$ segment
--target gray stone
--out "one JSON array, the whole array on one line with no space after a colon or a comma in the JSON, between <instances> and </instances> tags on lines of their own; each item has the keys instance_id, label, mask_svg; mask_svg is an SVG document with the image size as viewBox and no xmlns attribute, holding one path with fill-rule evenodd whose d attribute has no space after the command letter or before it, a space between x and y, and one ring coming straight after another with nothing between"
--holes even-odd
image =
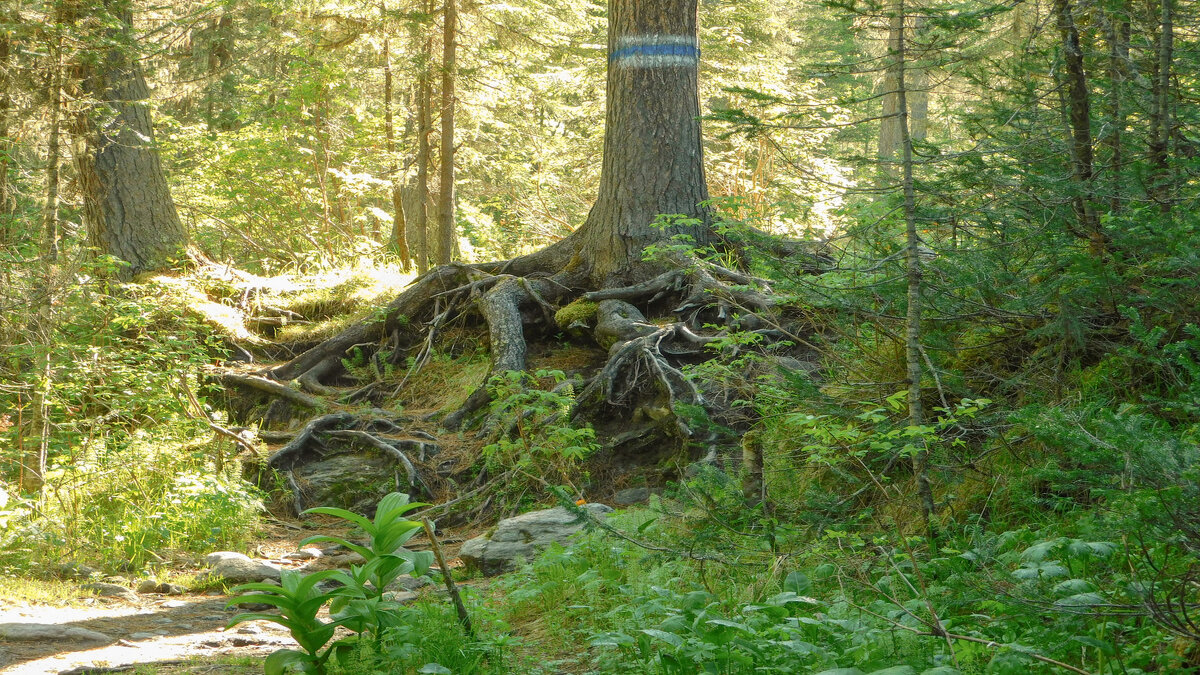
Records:
<instances>
[{"instance_id":1,"label":"gray stone","mask_svg":"<svg viewBox=\"0 0 1200 675\"><path fill-rule=\"evenodd\" d=\"M236 633L244 635L259 635L263 633L262 629L260 627L252 625L244 625L237 629Z\"/></svg>"},{"instance_id":2,"label":"gray stone","mask_svg":"<svg viewBox=\"0 0 1200 675\"><path fill-rule=\"evenodd\" d=\"M91 642L112 642L113 638L103 633L79 627L51 624L21 622L19 623L0 623L0 639L18 641L67 640Z\"/></svg>"},{"instance_id":3,"label":"gray stone","mask_svg":"<svg viewBox=\"0 0 1200 675\"><path fill-rule=\"evenodd\" d=\"M134 640L144 640L153 639L159 636L159 633L145 632L136 632L129 635L127 639Z\"/></svg>"},{"instance_id":4,"label":"gray stone","mask_svg":"<svg viewBox=\"0 0 1200 675\"><path fill-rule=\"evenodd\" d=\"M411 603L418 599L418 594L414 592L404 591L397 591L395 592L385 592L383 595L384 599L399 604L406 605Z\"/></svg>"},{"instance_id":5,"label":"gray stone","mask_svg":"<svg viewBox=\"0 0 1200 675\"><path fill-rule=\"evenodd\" d=\"M350 451L329 455L319 461L300 464L293 468L293 474L299 487L303 491L306 506L331 506L343 508L362 514L372 513L379 501L385 496L396 489L395 475L397 471L404 477L404 468L399 466L395 460L376 450L355 448Z\"/></svg>"},{"instance_id":6,"label":"gray stone","mask_svg":"<svg viewBox=\"0 0 1200 675\"><path fill-rule=\"evenodd\" d=\"M632 488L622 490L616 493L613 498L613 503L620 506L627 506L642 503L648 501L651 494L651 489L644 487Z\"/></svg>"},{"instance_id":7,"label":"gray stone","mask_svg":"<svg viewBox=\"0 0 1200 675\"><path fill-rule=\"evenodd\" d=\"M138 595L126 587L118 584L110 583L97 582L82 585L82 589L94 592L97 596L118 598L129 601L134 602L138 600Z\"/></svg>"},{"instance_id":8,"label":"gray stone","mask_svg":"<svg viewBox=\"0 0 1200 675\"><path fill-rule=\"evenodd\" d=\"M159 584L157 581L150 579L145 579L140 581L136 589L138 593L158 593Z\"/></svg>"},{"instance_id":9,"label":"gray stone","mask_svg":"<svg viewBox=\"0 0 1200 675\"><path fill-rule=\"evenodd\" d=\"M189 603L184 601L176 600L171 600L160 603L160 606L164 608L170 609L186 607Z\"/></svg>"},{"instance_id":10,"label":"gray stone","mask_svg":"<svg viewBox=\"0 0 1200 675\"><path fill-rule=\"evenodd\" d=\"M472 539L463 544L459 556L468 567L482 571L486 575L493 575L514 569L519 559L529 560L553 543L568 544L569 538L583 527L583 522L574 514L563 507L556 507L551 509L531 512L500 521L491 535ZM610 507L600 504L590 503L583 506L595 516L603 515L613 511Z\"/></svg>"},{"instance_id":11,"label":"gray stone","mask_svg":"<svg viewBox=\"0 0 1200 675\"><path fill-rule=\"evenodd\" d=\"M237 560L250 560L248 556L242 553L225 551L218 551L206 555L204 559L205 566L212 567L223 561L232 559Z\"/></svg>"},{"instance_id":12,"label":"gray stone","mask_svg":"<svg viewBox=\"0 0 1200 675\"><path fill-rule=\"evenodd\" d=\"M426 587L433 583L428 577L414 577L410 575L402 575L386 587L385 591L414 591Z\"/></svg>"},{"instance_id":13,"label":"gray stone","mask_svg":"<svg viewBox=\"0 0 1200 675\"><path fill-rule=\"evenodd\" d=\"M310 560L317 559L323 556L322 550L314 548L305 548L297 551L284 554L282 558L286 560Z\"/></svg>"},{"instance_id":14,"label":"gray stone","mask_svg":"<svg viewBox=\"0 0 1200 675\"><path fill-rule=\"evenodd\" d=\"M212 569L200 576L205 580L217 577L231 583L239 583L258 582L268 580L278 580L281 575L281 568L273 564L252 559L242 554L223 552L206 555L206 563L213 559L216 563L209 563Z\"/></svg>"},{"instance_id":15,"label":"gray stone","mask_svg":"<svg viewBox=\"0 0 1200 675\"><path fill-rule=\"evenodd\" d=\"M70 562L57 565L53 568L56 575L62 578L73 579L86 579L98 574L98 570L89 566L75 562Z\"/></svg>"},{"instance_id":16,"label":"gray stone","mask_svg":"<svg viewBox=\"0 0 1200 675\"><path fill-rule=\"evenodd\" d=\"M168 583L164 583L158 585L158 592L170 596L177 596L186 594L187 589L180 585Z\"/></svg>"}]
</instances>

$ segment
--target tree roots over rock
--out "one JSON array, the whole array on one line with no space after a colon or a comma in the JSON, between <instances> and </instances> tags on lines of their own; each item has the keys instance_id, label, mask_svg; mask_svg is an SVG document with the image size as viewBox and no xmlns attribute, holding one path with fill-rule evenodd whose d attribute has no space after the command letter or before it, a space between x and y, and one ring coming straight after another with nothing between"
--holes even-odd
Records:
<instances>
[{"instance_id":1,"label":"tree roots over rock","mask_svg":"<svg viewBox=\"0 0 1200 675\"><path fill-rule=\"evenodd\" d=\"M779 337L776 303L768 282L706 261L678 257L670 267L645 263L601 283L591 278L578 254L558 245L512 261L474 265L455 264L438 267L417 279L371 319L359 323L260 376L222 374L226 384L254 388L285 399L296 407L328 411L316 397L341 396L341 403L368 401L376 404L399 393L418 377L451 324L457 331L486 329L490 352L489 377L509 371L526 371L530 343L566 339L593 342L609 354L596 372L583 373L569 418L592 422L609 450L626 454L654 452L643 459L649 463L681 450L712 455L721 442L707 426L692 422L715 404L703 394L704 385L686 377L682 367L712 359L720 353L713 347L733 330L752 331L767 339ZM295 468L328 455L332 443L351 444L389 456L403 472L405 487L431 493L416 456L427 457L431 439L395 436L405 420L363 417L347 412L331 412L312 419L266 463L296 483ZM485 378L458 408L432 413L448 431L479 427L482 435L506 432L489 423L487 411L491 395ZM377 366L407 365L396 378L356 383L342 364L356 349ZM302 506L302 485L297 493L297 510ZM579 311L561 310L574 301ZM294 381L300 390L285 385Z\"/></svg>"}]
</instances>

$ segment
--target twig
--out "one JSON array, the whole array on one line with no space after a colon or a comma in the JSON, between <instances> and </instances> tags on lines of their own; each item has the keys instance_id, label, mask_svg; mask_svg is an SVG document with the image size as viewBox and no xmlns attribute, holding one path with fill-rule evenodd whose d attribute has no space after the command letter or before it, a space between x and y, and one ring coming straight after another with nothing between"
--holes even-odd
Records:
<instances>
[{"instance_id":1,"label":"twig","mask_svg":"<svg viewBox=\"0 0 1200 675\"><path fill-rule=\"evenodd\" d=\"M422 523L443 578L446 587L451 599L455 606L459 621L468 637L474 637L474 632L469 615L453 580L451 571L446 563L441 547L435 535L433 526L428 519L423 519Z\"/></svg>"}]
</instances>

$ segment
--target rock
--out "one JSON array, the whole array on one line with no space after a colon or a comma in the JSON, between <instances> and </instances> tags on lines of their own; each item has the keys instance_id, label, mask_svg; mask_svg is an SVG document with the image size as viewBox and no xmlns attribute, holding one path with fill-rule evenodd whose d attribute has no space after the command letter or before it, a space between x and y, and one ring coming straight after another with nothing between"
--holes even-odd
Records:
<instances>
[{"instance_id":1,"label":"rock","mask_svg":"<svg viewBox=\"0 0 1200 675\"><path fill-rule=\"evenodd\" d=\"M210 563L211 569L202 575L203 580L218 577L232 583L239 583L258 582L268 580L278 580L282 574L279 566L269 563L252 559L242 554L222 552L207 555L205 561L215 560L215 563Z\"/></svg>"},{"instance_id":2,"label":"rock","mask_svg":"<svg viewBox=\"0 0 1200 675\"><path fill-rule=\"evenodd\" d=\"M21 622L19 623L0 623L0 638L5 640L18 641L67 640L90 642L112 642L113 638L103 633L79 627L54 624L48 624Z\"/></svg>"},{"instance_id":3,"label":"rock","mask_svg":"<svg viewBox=\"0 0 1200 675\"><path fill-rule=\"evenodd\" d=\"M97 582L85 584L81 587L85 590L91 591L102 597L112 597L134 602L138 601L138 595L126 587L118 584L110 583Z\"/></svg>"},{"instance_id":4,"label":"rock","mask_svg":"<svg viewBox=\"0 0 1200 675\"><path fill-rule=\"evenodd\" d=\"M157 633L145 632L136 632L128 636L128 639L133 640L144 640L153 639L159 636Z\"/></svg>"},{"instance_id":5,"label":"rock","mask_svg":"<svg viewBox=\"0 0 1200 675\"><path fill-rule=\"evenodd\" d=\"M146 594L182 595L186 593L186 589L179 585L168 583L160 583L151 579L146 579L139 582L136 592Z\"/></svg>"},{"instance_id":6,"label":"rock","mask_svg":"<svg viewBox=\"0 0 1200 675\"><path fill-rule=\"evenodd\" d=\"M87 579L99 573L95 568L75 562L69 562L57 565L53 569L54 573L61 578L72 579Z\"/></svg>"},{"instance_id":7,"label":"rock","mask_svg":"<svg viewBox=\"0 0 1200 675\"><path fill-rule=\"evenodd\" d=\"M262 629L260 627L252 625L245 625L237 629L236 633L244 635L259 635L263 633Z\"/></svg>"},{"instance_id":8,"label":"rock","mask_svg":"<svg viewBox=\"0 0 1200 675\"><path fill-rule=\"evenodd\" d=\"M347 568L351 565L360 565L366 562L363 556L355 552L350 552L330 557L329 563L332 567L343 568Z\"/></svg>"},{"instance_id":9,"label":"rock","mask_svg":"<svg viewBox=\"0 0 1200 675\"><path fill-rule=\"evenodd\" d=\"M323 556L323 552L319 549L315 548L307 548L285 554L281 557L286 560L310 560L317 559Z\"/></svg>"},{"instance_id":10,"label":"rock","mask_svg":"<svg viewBox=\"0 0 1200 675\"><path fill-rule=\"evenodd\" d=\"M383 596L385 600L397 603L403 605L409 604L413 602L418 598L418 594L414 592L404 591L399 591L395 592L385 592Z\"/></svg>"},{"instance_id":11,"label":"rock","mask_svg":"<svg viewBox=\"0 0 1200 675\"><path fill-rule=\"evenodd\" d=\"M390 584L384 591L414 591L430 585L433 583L428 577L413 577L410 575L402 575Z\"/></svg>"},{"instance_id":12,"label":"rock","mask_svg":"<svg viewBox=\"0 0 1200 675\"><path fill-rule=\"evenodd\" d=\"M225 560L235 559L238 560L247 560L250 558L243 553L224 551L218 551L206 555L204 559L205 566L209 567L213 567Z\"/></svg>"},{"instance_id":13,"label":"rock","mask_svg":"<svg viewBox=\"0 0 1200 675\"><path fill-rule=\"evenodd\" d=\"M395 471L404 476L404 468L398 465L395 460L374 449L366 449L338 441L333 444L338 454L331 453L319 461L302 463L292 468L297 485L303 491L305 507L330 506L343 508L362 514L372 514L380 499L396 489Z\"/></svg>"},{"instance_id":14,"label":"rock","mask_svg":"<svg viewBox=\"0 0 1200 675\"><path fill-rule=\"evenodd\" d=\"M271 609L275 606L264 603L250 602L245 602L232 605L232 606L242 610L254 612Z\"/></svg>"},{"instance_id":15,"label":"rock","mask_svg":"<svg viewBox=\"0 0 1200 675\"><path fill-rule=\"evenodd\" d=\"M632 488L622 490L616 493L613 498L613 503L620 506L627 506L642 503L648 501L651 494L651 489L644 487Z\"/></svg>"},{"instance_id":16,"label":"rock","mask_svg":"<svg viewBox=\"0 0 1200 675\"><path fill-rule=\"evenodd\" d=\"M188 602L177 600L172 600L163 602L159 606L164 608L171 609L180 608L188 606Z\"/></svg>"},{"instance_id":17,"label":"rock","mask_svg":"<svg viewBox=\"0 0 1200 675\"><path fill-rule=\"evenodd\" d=\"M563 507L556 507L551 509L531 512L500 521L490 537L478 537L463 544L459 556L467 566L481 571L486 575L493 575L515 569L518 559L529 560L552 543L567 544L570 537L581 529L583 525L576 516ZM584 507L594 515L602 515L613 511L610 507L601 504L589 503Z\"/></svg>"}]
</instances>

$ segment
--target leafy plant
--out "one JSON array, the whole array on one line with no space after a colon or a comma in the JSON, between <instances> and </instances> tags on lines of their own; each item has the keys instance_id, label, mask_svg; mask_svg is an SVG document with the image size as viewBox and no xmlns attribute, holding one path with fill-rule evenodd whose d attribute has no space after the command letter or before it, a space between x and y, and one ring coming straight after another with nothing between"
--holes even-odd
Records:
<instances>
[{"instance_id":1,"label":"leafy plant","mask_svg":"<svg viewBox=\"0 0 1200 675\"><path fill-rule=\"evenodd\" d=\"M353 567L349 582L366 597L381 597L385 589L402 574L412 573L418 576L427 574L433 562L433 553L428 551L409 551L402 546L422 528L420 521L406 520L402 515L428 504L410 501L407 494L394 492L387 495L379 502L373 520L348 510L334 507L317 507L303 512L327 515L354 523L368 535L369 543L365 546L334 535L316 535L302 540L301 546L316 542L330 542L338 544L361 555L365 561L364 566Z\"/></svg>"},{"instance_id":2,"label":"leafy plant","mask_svg":"<svg viewBox=\"0 0 1200 675\"><path fill-rule=\"evenodd\" d=\"M280 649L268 656L264 664L265 675L280 675L289 669L307 673L324 673L326 664L331 656L348 651L357 639L353 637L343 638L327 646L340 622L336 621L326 622L318 618L319 610L334 596L320 590L318 584L344 574L336 569L304 575L286 569L281 575L281 586L264 583L242 584L231 590L244 593L229 601L229 605L254 602L271 605L280 610L278 615L258 612L244 613L234 616L227 625L227 629L244 622L260 620L271 622L287 628L301 649Z\"/></svg>"}]
</instances>

